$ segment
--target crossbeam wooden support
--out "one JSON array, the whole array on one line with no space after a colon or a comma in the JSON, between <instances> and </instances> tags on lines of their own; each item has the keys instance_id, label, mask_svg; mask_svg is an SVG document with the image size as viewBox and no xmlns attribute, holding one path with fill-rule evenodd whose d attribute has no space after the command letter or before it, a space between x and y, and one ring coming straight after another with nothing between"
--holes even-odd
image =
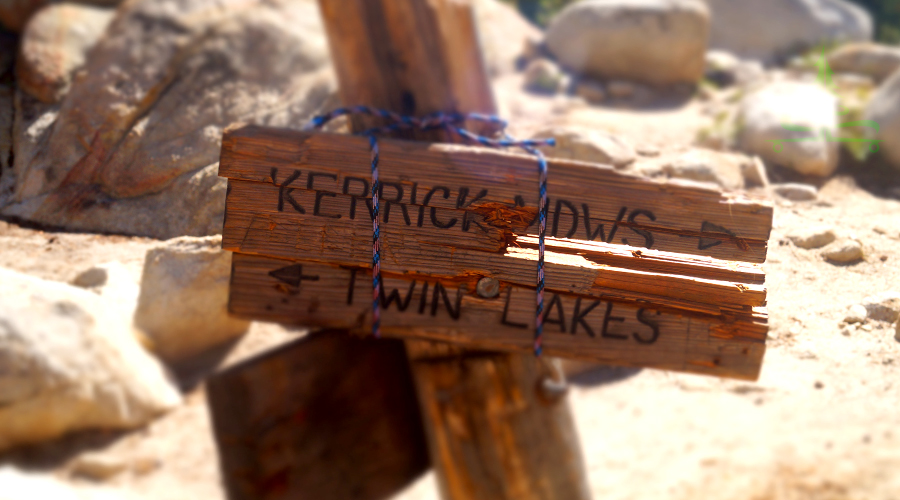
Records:
<instances>
[{"instance_id":1,"label":"crossbeam wooden support","mask_svg":"<svg viewBox=\"0 0 900 500\"><path fill-rule=\"evenodd\" d=\"M587 500L590 496L579 445L566 397L562 396L550 401L539 401L530 395L546 377L541 368L549 361L529 354L499 354L461 352L449 357L437 355L441 346L428 343L417 347L411 363L429 443L430 455L444 500ZM497 112L483 63L471 3L458 0L319 0L344 105L368 105L408 115L421 116L436 112ZM401 137L446 142L459 140L439 129L431 132L411 131ZM356 117L351 127L358 132L378 123Z\"/></svg>"}]
</instances>

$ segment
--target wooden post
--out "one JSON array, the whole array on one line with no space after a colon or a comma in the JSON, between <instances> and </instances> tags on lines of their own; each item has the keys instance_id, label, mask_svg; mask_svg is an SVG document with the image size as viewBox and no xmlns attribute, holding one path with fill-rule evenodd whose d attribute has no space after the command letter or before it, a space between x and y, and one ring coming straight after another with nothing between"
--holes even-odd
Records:
<instances>
[{"instance_id":1,"label":"wooden post","mask_svg":"<svg viewBox=\"0 0 900 500\"><path fill-rule=\"evenodd\" d=\"M464 351L444 345L413 341L407 343L432 459L445 500L559 499L574 500L590 498L579 445L564 390L548 359L537 359L531 354L499 354ZM368 105L410 115L424 115L435 111L495 113L495 107L478 45L470 4L459 0L319 0L339 81L340 95L345 105ZM405 136L424 140L456 141L440 131L428 134L414 133ZM358 131L372 125L363 118L353 120L353 129Z\"/></svg>"}]
</instances>

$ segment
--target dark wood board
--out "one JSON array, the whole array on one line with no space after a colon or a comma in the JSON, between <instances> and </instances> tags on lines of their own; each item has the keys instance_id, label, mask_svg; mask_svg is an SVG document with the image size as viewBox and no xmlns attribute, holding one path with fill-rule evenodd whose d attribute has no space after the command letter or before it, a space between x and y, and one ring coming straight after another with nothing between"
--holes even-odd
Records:
<instances>
[{"instance_id":1,"label":"dark wood board","mask_svg":"<svg viewBox=\"0 0 900 500\"><path fill-rule=\"evenodd\" d=\"M342 332L326 331L314 334L215 375L208 380L206 389L223 476L230 500L374 500L388 498L428 469L429 459L415 391L402 341L386 339L377 340L354 337Z\"/></svg>"}]
</instances>

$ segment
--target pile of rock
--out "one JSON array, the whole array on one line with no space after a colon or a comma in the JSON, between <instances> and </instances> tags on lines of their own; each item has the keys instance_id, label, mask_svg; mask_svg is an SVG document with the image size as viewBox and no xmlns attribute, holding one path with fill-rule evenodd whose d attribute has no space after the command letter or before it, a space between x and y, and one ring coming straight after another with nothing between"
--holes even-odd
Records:
<instances>
[{"instance_id":1,"label":"pile of rock","mask_svg":"<svg viewBox=\"0 0 900 500\"><path fill-rule=\"evenodd\" d=\"M231 254L221 250L221 236L203 238L184 237L162 242L148 250L140 282L127 267L116 261L89 268L78 274L70 284L48 281L0 268L0 363L4 368L0 372L0 451L16 446L54 439L73 431L91 429L126 429L142 426L181 403L181 394L167 367L182 363L245 334L250 323L227 315Z\"/></svg>"},{"instance_id":2,"label":"pile of rock","mask_svg":"<svg viewBox=\"0 0 900 500\"><path fill-rule=\"evenodd\" d=\"M715 111L724 115L723 131L702 139L701 144L718 148L732 148L761 158L768 164L791 169L802 176L827 177L836 171L840 156L839 140L846 132L847 123L866 119L878 125L867 136L865 130L853 131L874 141L890 163L900 166L900 48L872 43L872 19L863 9L843 0L809 2L801 0L766 0L759 2L736 2L724 0L587 0L570 4L551 21L542 39L527 38L521 61L526 89L544 94L569 93L591 103L615 102L646 103L663 91L700 85L701 97L707 83L720 87L739 86L729 99L740 101L737 110ZM778 65L819 46L843 42L826 59L837 76L838 88L827 89L817 82L815 72L767 72L763 65ZM841 109L849 94L866 96L876 83L881 86L856 109Z\"/></svg>"},{"instance_id":3,"label":"pile of rock","mask_svg":"<svg viewBox=\"0 0 900 500\"><path fill-rule=\"evenodd\" d=\"M845 324L852 325L864 324L868 322L872 322L892 325L894 331L895 339L900 342L900 292L894 291L887 291L867 297L859 304L854 304L849 307L846 315L843 321Z\"/></svg>"}]
</instances>

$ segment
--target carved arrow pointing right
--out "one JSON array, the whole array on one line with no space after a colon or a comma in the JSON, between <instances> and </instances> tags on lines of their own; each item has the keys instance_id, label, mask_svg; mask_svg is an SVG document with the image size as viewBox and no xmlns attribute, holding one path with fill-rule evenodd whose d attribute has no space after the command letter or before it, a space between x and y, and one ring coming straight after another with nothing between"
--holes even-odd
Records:
<instances>
[{"instance_id":1,"label":"carved arrow pointing right","mask_svg":"<svg viewBox=\"0 0 900 500\"><path fill-rule=\"evenodd\" d=\"M717 233L722 233L734 237L738 237L735 233L728 229L708 221L703 221L701 227L701 233L708 233L712 232ZM722 239L704 237L701 235L698 245L698 249L703 250L716 246L722 243ZM737 247L742 248L738 242Z\"/></svg>"}]
</instances>

